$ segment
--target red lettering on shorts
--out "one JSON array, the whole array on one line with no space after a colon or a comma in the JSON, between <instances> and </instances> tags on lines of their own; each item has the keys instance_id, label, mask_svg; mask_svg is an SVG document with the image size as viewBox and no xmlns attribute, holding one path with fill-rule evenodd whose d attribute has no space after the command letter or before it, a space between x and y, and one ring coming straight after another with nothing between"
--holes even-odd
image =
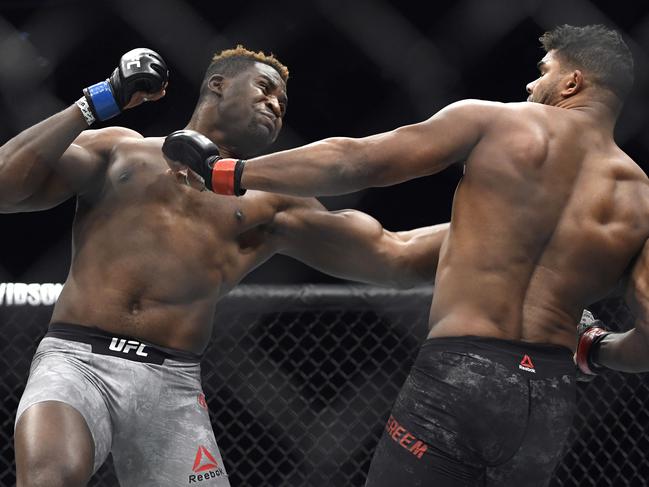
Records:
<instances>
[{"instance_id":1,"label":"red lettering on shorts","mask_svg":"<svg viewBox=\"0 0 649 487\"><path fill-rule=\"evenodd\" d=\"M393 440L398 442L400 438L400 437L406 430L402 426L398 426L391 436Z\"/></svg>"},{"instance_id":2,"label":"red lettering on shorts","mask_svg":"<svg viewBox=\"0 0 649 487\"><path fill-rule=\"evenodd\" d=\"M391 415L387 422L386 429L389 435L393 434L398 425L396 421Z\"/></svg>"},{"instance_id":3,"label":"red lettering on shorts","mask_svg":"<svg viewBox=\"0 0 649 487\"><path fill-rule=\"evenodd\" d=\"M407 448L411 442L414 438L413 434L407 433L400 439L399 444L405 448Z\"/></svg>"},{"instance_id":4,"label":"red lettering on shorts","mask_svg":"<svg viewBox=\"0 0 649 487\"><path fill-rule=\"evenodd\" d=\"M204 393L200 393L198 397L198 404L203 408L207 410L208 409L206 401L206 398Z\"/></svg>"},{"instance_id":5,"label":"red lettering on shorts","mask_svg":"<svg viewBox=\"0 0 649 487\"><path fill-rule=\"evenodd\" d=\"M399 424L394 418L393 416L390 416L386 425L386 431L392 440L411 453L419 459L421 459L424 453L427 451L428 445L424 442L418 439L404 427Z\"/></svg>"},{"instance_id":6,"label":"red lettering on shorts","mask_svg":"<svg viewBox=\"0 0 649 487\"><path fill-rule=\"evenodd\" d=\"M409 450L410 452L418 458L421 459L421 458L426 450L427 452L427 444L424 443L419 440L417 440L412 446Z\"/></svg>"}]
</instances>

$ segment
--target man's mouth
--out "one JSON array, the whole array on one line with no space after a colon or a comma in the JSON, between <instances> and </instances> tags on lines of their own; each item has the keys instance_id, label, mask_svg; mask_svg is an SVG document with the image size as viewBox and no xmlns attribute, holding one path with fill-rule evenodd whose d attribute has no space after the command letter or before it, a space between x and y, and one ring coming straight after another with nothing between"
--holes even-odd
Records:
<instances>
[{"instance_id":1,"label":"man's mouth","mask_svg":"<svg viewBox=\"0 0 649 487\"><path fill-rule=\"evenodd\" d=\"M276 126L275 122L276 118L275 116L267 112L263 111L262 111L260 112L259 112L263 119L264 124L268 126L273 130L274 130Z\"/></svg>"}]
</instances>

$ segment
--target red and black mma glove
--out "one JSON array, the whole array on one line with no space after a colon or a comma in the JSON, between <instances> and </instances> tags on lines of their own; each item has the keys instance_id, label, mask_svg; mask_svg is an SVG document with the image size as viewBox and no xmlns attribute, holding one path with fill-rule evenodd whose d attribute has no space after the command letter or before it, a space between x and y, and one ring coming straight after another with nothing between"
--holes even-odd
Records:
<instances>
[{"instance_id":1,"label":"red and black mma glove","mask_svg":"<svg viewBox=\"0 0 649 487\"><path fill-rule=\"evenodd\" d=\"M241 178L245 162L246 161L221 157L218 148L209 138L198 132L191 130L180 130L174 132L166 137L162 147L163 154L170 160L176 161L187 166L193 171L203 178L206 188L218 194L240 196L247 191L241 187Z\"/></svg>"},{"instance_id":2,"label":"red and black mma glove","mask_svg":"<svg viewBox=\"0 0 649 487\"><path fill-rule=\"evenodd\" d=\"M155 93L160 91L168 81L169 73L168 67L162 57L154 51L144 48L138 48L128 52L121 57L119 65L113 72L109 78L86 88L82 91L84 95L77 103L89 125L97 119L103 121L118 115L129 102L136 91L143 91L149 93Z\"/></svg>"},{"instance_id":3,"label":"red and black mma glove","mask_svg":"<svg viewBox=\"0 0 649 487\"><path fill-rule=\"evenodd\" d=\"M594 376L606 368L597 363L597 354L600 341L610 333L601 320L596 320L590 311L584 310L583 314L577 329L578 333L578 340L577 349L575 357L576 364L581 372L589 376Z\"/></svg>"}]
</instances>

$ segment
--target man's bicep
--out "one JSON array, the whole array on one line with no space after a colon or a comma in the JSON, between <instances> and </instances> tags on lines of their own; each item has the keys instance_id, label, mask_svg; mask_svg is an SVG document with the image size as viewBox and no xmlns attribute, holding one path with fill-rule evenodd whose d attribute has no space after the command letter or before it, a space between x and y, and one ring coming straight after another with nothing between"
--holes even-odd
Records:
<instances>
[{"instance_id":1,"label":"man's bicep","mask_svg":"<svg viewBox=\"0 0 649 487\"><path fill-rule=\"evenodd\" d=\"M281 252L290 255L316 259L325 255L333 257L347 255L344 251L347 245L351 243L364 246L378 233L382 230L381 225L369 215L353 210L328 211L321 203L314 199L305 199L277 213L275 219L274 232L281 247Z\"/></svg>"},{"instance_id":2,"label":"man's bicep","mask_svg":"<svg viewBox=\"0 0 649 487\"><path fill-rule=\"evenodd\" d=\"M51 208L77 194L81 194L89 190L100 177L104 166L102 157L96 153L76 144L72 144L63 155L56 170L52 171L50 175L44 183L43 188L28 201L32 207L29 211Z\"/></svg>"},{"instance_id":3,"label":"man's bicep","mask_svg":"<svg viewBox=\"0 0 649 487\"><path fill-rule=\"evenodd\" d=\"M30 212L46 210L57 206L77 194L64 178L59 177L57 173L52 173L46 180L40 190L28 198L12 207L7 213L22 212Z\"/></svg>"},{"instance_id":4,"label":"man's bicep","mask_svg":"<svg viewBox=\"0 0 649 487\"><path fill-rule=\"evenodd\" d=\"M128 139L142 139L142 135L132 130L121 127L107 127L103 129L84 131L68 148L63 155L58 166L59 170L52 177L51 184L62 188L66 188L74 194L82 194L96 187L98 182L102 179L109 162L111 152L118 143Z\"/></svg>"},{"instance_id":5,"label":"man's bicep","mask_svg":"<svg viewBox=\"0 0 649 487\"><path fill-rule=\"evenodd\" d=\"M321 271L337 277L387 285L392 276L387 276L390 266L386 265L389 243L385 236L386 232L378 221L363 213L353 210L345 210L330 212L323 207L307 206L288 210L277 215L276 237L279 243L278 248L279 252L293 257Z\"/></svg>"},{"instance_id":6,"label":"man's bicep","mask_svg":"<svg viewBox=\"0 0 649 487\"><path fill-rule=\"evenodd\" d=\"M410 179L436 173L457 162L463 161L479 141L483 134L488 112L493 111L494 104L467 100L450 105L423 122L398 128L393 131L360 139L361 151L365 152L364 159L382 167L380 172L382 180L375 182L377 186L390 185Z\"/></svg>"},{"instance_id":7,"label":"man's bicep","mask_svg":"<svg viewBox=\"0 0 649 487\"><path fill-rule=\"evenodd\" d=\"M323 208L301 208L293 213L289 212L282 217L282 228L278 233L283 235L284 244L279 252L292 256L313 267L337 277L385 286L409 287L415 285L430 284L434 278L441 243L447 231L447 224L400 232L392 232L385 229L380 222L369 215L355 210L345 210L330 212Z\"/></svg>"},{"instance_id":8,"label":"man's bicep","mask_svg":"<svg viewBox=\"0 0 649 487\"><path fill-rule=\"evenodd\" d=\"M102 168L101 158L82 147L72 144L60 158L55 168L43 168L45 178L39 187L26 199L19 201L14 201L5 207L0 206L0 213L13 213L46 210L56 206L77 194L83 193L98 177Z\"/></svg>"}]
</instances>

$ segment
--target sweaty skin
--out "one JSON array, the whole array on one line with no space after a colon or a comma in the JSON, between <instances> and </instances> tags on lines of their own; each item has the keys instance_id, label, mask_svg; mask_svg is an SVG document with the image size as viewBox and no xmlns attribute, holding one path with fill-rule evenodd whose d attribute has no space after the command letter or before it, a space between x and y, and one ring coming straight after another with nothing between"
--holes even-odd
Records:
<instances>
[{"instance_id":1,"label":"sweaty skin","mask_svg":"<svg viewBox=\"0 0 649 487\"><path fill-rule=\"evenodd\" d=\"M468 100L450 105L424 122L361 139L331 138L295 149L248 160L243 174L242 187L304 196L338 194L375 186L385 186L438 172L454 163L465 163L465 172L454 197L451 229L442 247L430 315L430 337L475 335L561 345L575 349L575 326L584 307L606 295L613 288L649 236L649 184L644 172L613 142L613 130L617 113L608 93L597 92L580 71L564 72L553 50L539 63L541 77L528 85L531 103L498 103Z\"/></svg>"},{"instance_id":2,"label":"sweaty skin","mask_svg":"<svg viewBox=\"0 0 649 487\"><path fill-rule=\"evenodd\" d=\"M77 107L73 106L18 135L0 149L0 211L9 213L49 208L77 194L77 208L73 228L73 255L69 274L51 320L79 324L140 338L162 346L200 353L205 349L212 332L212 320L218 300L252 270L276 253L287 254L335 276L388 285L411 286L433 277L446 224L405 232L388 232L372 217L353 210L329 212L315 199L296 198L253 191L237 200L190 188L183 175L170 169L161 152L163 137L145 138L131 130L119 127L81 131L87 127ZM238 144L242 155L251 150L258 151L276 138L282 123L278 100L285 96L285 84L272 68L259 62L233 90L232 103L221 110L234 127L243 125L242 134L231 135L232 145ZM256 95L262 102L245 91L259 77L273 77L279 96ZM253 149L237 142L248 131L259 141ZM243 98L252 98L254 102L237 109ZM237 117L246 119L238 124Z\"/></svg>"},{"instance_id":3,"label":"sweaty skin","mask_svg":"<svg viewBox=\"0 0 649 487\"><path fill-rule=\"evenodd\" d=\"M0 214L48 209L76 195L77 209L73 226L73 251L70 271L51 320L91 327L140 339L165 347L201 354L207 346L218 301L249 272L276 253L289 255L332 275L366 282L406 287L430 281L436 270L440 247L449 225L445 224L402 232L388 232L372 217L353 210L329 212L316 200L249 191L241 200L195 190L203 184L181 164L167 162L160 151L164 138L145 138L133 130L117 127L89 130L79 108L74 105L24 131L0 147ZM208 95L199 103L187 127L209 136L226 157L250 157L274 141L281 129L286 103L286 86L277 72L270 66L258 62L235 76L212 75L207 84ZM87 422L76 409L60 401L43 401L28 408L16 423L15 444L18 486L85 486L93 472L94 444ZM136 93L127 107L139 106L145 96L151 101L164 96L164 91L154 94Z\"/></svg>"}]
</instances>

